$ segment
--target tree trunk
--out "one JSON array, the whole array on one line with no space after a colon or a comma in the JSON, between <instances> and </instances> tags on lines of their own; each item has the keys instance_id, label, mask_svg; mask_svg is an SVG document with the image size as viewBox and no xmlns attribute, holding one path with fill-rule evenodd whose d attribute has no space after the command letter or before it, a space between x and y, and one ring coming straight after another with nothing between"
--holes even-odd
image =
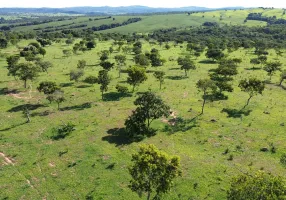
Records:
<instances>
[{"instance_id":1,"label":"tree trunk","mask_svg":"<svg viewBox=\"0 0 286 200\"><path fill-rule=\"evenodd\" d=\"M204 94L204 98L202 107L201 114L205 113L204 112L205 101L206 102L205 96Z\"/></svg>"},{"instance_id":2,"label":"tree trunk","mask_svg":"<svg viewBox=\"0 0 286 200\"><path fill-rule=\"evenodd\" d=\"M245 106L248 106L250 101L253 96L250 96L248 99L246 104L243 108L243 109L247 107Z\"/></svg>"},{"instance_id":3,"label":"tree trunk","mask_svg":"<svg viewBox=\"0 0 286 200\"><path fill-rule=\"evenodd\" d=\"M60 103L58 103L58 112L60 109Z\"/></svg>"},{"instance_id":4,"label":"tree trunk","mask_svg":"<svg viewBox=\"0 0 286 200\"><path fill-rule=\"evenodd\" d=\"M27 123L30 123L31 121L30 117L28 112L30 111L28 111L26 115L27 119Z\"/></svg>"},{"instance_id":5,"label":"tree trunk","mask_svg":"<svg viewBox=\"0 0 286 200\"><path fill-rule=\"evenodd\" d=\"M101 92L102 99L103 101L103 89Z\"/></svg>"},{"instance_id":6,"label":"tree trunk","mask_svg":"<svg viewBox=\"0 0 286 200\"><path fill-rule=\"evenodd\" d=\"M150 200L151 195L150 191L148 191L147 198L147 200Z\"/></svg>"},{"instance_id":7,"label":"tree trunk","mask_svg":"<svg viewBox=\"0 0 286 200\"><path fill-rule=\"evenodd\" d=\"M185 68L185 75L187 78L187 70Z\"/></svg>"},{"instance_id":8,"label":"tree trunk","mask_svg":"<svg viewBox=\"0 0 286 200\"><path fill-rule=\"evenodd\" d=\"M160 80L160 89L161 91L162 82Z\"/></svg>"},{"instance_id":9,"label":"tree trunk","mask_svg":"<svg viewBox=\"0 0 286 200\"><path fill-rule=\"evenodd\" d=\"M27 88L27 80L25 78L24 83L24 88Z\"/></svg>"},{"instance_id":10,"label":"tree trunk","mask_svg":"<svg viewBox=\"0 0 286 200\"><path fill-rule=\"evenodd\" d=\"M133 85L132 93L133 91L134 93L135 87L135 85Z\"/></svg>"},{"instance_id":11,"label":"tree trunk","mask_svg":"<svg viewBox=\"0 0 286 200\"><path fill-rule=\"evenodd\" d=\"M282 83L284 79L281 79L279 85L280 86L282 86Z\"/></svg>"}]
</instances>

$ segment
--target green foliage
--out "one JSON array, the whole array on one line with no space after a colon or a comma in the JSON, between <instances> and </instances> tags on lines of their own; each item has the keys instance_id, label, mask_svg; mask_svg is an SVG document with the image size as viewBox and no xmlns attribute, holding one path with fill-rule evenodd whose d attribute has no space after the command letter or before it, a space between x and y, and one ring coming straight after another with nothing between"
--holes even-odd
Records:
<instances>
[{"instance_id":1,"label":"green foliage","mask_svg":"<svg viewBox=\"0 0 286 200\"><path fill-rule=\"evenodd\" d=\"M93 84L91 85L98 83L98 77L93 76L89 76L85 78L84 82L85 82L89 84Z\"/></svg>"},{"instance_id":2,"label":"green foliage","mask_svg":"<svg viewBox=\"0 0 286 200\"><path fill-rule=\"evenodd\" d=\"M268 174L264 172L260 171L253 175L246 175L244 174L232 179L231 187L229 191L228 190L227 199L230 200L236 200L240 199L251 200L257 199L262 200L285 199L286 197L286 187L285 180L281 177L277 177L271 174Z\"/></svg>"},{"instance_id":3,"label":"green foliage","mask_svg":"<svg viewBox=\"0 0 286 200\"><path fill-rule=\"evenodd\" d=\"M140 66L144 66L145 67L150 65L150 61L148 57L146 55L142 54L137 54L136 56L135 54L134 60L136 64Z\"/></svg>"},{"instance_id":4,"label":"green foliage","mask_svg":"<svg viewBox=\"0 0 286 200\"><path fill-rule=\"evenodd\" d=\"M108 61L102 61L100 64L101 67L105 70L110 71L113 67L114 65L115 64Z\"/></svg>"},{"instance_id":5,"label":"green foliage","mask_svg":"<svg viewBox=\"0 0 286 200\"><path fill-rule=\"evenodd\" d=\"M18 55L13 55L6 58L6 59L8 66L7 65L8 72L8 76L12 75L13 76L15 77L17 75L16 73L18 69L18 65L17 65L20 59L20 56Z\"/></svg>"},{"instance_id":6,"label":"green foliage","mask_svg":"<svg viewBox=\"0 0 286 200\"><path fill-rule=\"evenodd\" d=\"M47 96L47 100L49 100L51 102L56 102L58 106L58 110L60 110L60 104L65 101L66 101L65 96L64 98L64 93L63 91L58 89L59 90L54 90L56 91L51 94Z\"/></svg>"},{"instance_id":7,"label":"green foliage","mask_svg":"<svg viewBox=\"0 0 286 200\"><path fill-rule=\"evenodd\" d=\"M147 80L146 70L144 68L133 66L135 67L132 67L128 68L127 72L128 74L127 83L133 86L133 90L132 91L134 92L135 87Z\"/></svg>"},{"instance_id":8,"label":"green foliage","mask_svg":"<svg viewBox=\"0 0 286 200\"><path fill-rule=\"evenodd\" d=\"M134 138L140 137L145 135L150 136L154 134L154 130L151 129L150 126L153 121L163 116L168 117L170 114L169 109L170 111L170 107L164 103L162 99L151 92L146 92L142 94L135 100L134 104L139 107L137 107L135 111L133 111L132 115L125 121L126 131L129 137Z\"/></svg>"},{"instance_id":9,"label":"green foliage","mask_svg":"<svg viewBox=\"0 0 286 200\"><path fill-rule=\"evenodd\" d=\"M61 52L63 52L64 56L69 57L72 55L72 51L69 49L65 49Z\"/></svg>"},{"instance_id":10,"label":"green foliage","mask_svg":"<svg viewBox=\"0 0 286 200\"><path fill-rule=\"evenodd\" d=\"M159 81L160 85L160 89L161 89L161 85L164 83L165 73L166 72L160 71L156 71L155 73L154 71L154 75L153 73L154 77L158 80L156 81Z\"/></svg>"},{"instance_id":11,"label":"green foliage","mask_svg":"<svg viewBox=\"0 0 286 200\"><path fill-rule=\"evenodd\" d=\"M28 62L26 63L21 63L17 65L16 76L18 76L20 80L23 80L24 82L24 87L26 88L27 79L28 80L34 80L37 76L38 78L39 72L42 70L37 66L32 63Z\"/></svg>"},{"instance_id":12,"label":"green foliage","mask_svg":"<svg viewBox=\"0 0 286 200\"><path fill-rule=\"evenodd\" d=\"M100 72L99 70L98 79L98 84L102 85L100 86L100 90L102 94L102 100L103 98L103 93L107 91L108 91L108 85L109 85L111 81L111 77L108 75L108 71L106 70L101 70Z\"/></svg>"},{"instance_id":13,"label":"green foliage","mask_svg":"<svg viewBox=\"0 0 286 200\"><path fill-rule=\"evenodd\" d=\"M188 76L188 71L192 69L192 70L196 69L195 63L189 58L191 57L183 57L185 58L179 57L177 61L179 66L180 65L181 65L181 69L184 70L185 70L185 76Z\"/></svg>"},{"instance_id":14,"label":"green foliage","mask_svg":"<svg viewBox=\"0 0 286 200\"><path fill-rule=\"evenodd\" d=\"M210 59L216 60L220 60L221 59L225 56L224 54L220 49L216 48L209 48L206 54L206 57Z\"/></svg>"},{"instance_id":15,"label":"green foliage","mask_svg":"<svg viewBox=\"0 0 286 200\"><path fill-rule=\"evenodd\" d=\"M128 87L121 85L117 84L116 87L116 89L119 93L124 94L128 93Z\"/></svg>"},{"instance_id":16,"label":"green foliage","mask_svg":"<svg viewBox=\"0 0 286 200\"><path fill-rule=\"evenodd\" d=\"M39 48L39 54L40 54L44 57L46 54L46 50L43 48Z\"/></svg>"},{"instance_id":17,"label":"green foliage","mask_svg":"<svg viewBox=\"0 0 286 200\"><path fill-rule=\"evenodd\" d=\"M129 167L129 172L132 178L129 186L131 190L137 193L140 197L144 194L147 194L147 200L154 199L159 199L164 194L168 193L173 185L173 182L176 177L181 176L180 163L179 157L175 156L169 156L164 152L160 151L153 145L141 145L138 153L132 155L132 159L133 165Z\"/></svg>"},{"instance_id":18,"label":"green foliage","mask_svg":"<svg viewBox=\"0 0 286 200\"><path fill-rule=\"evenodd\" d=\"M84 69L87 63L85 60L78 60L77 68L82 69Z\"/></svg>"},{"instance_id":19,"label":"green foliage","mask_svg":"<svg viewBox=\"0 0 286 200\"><path fill-rule=\"evenodd\" d=\"M215 82L209 79L200 79L197 83L196 85L199 91L203 92L203 103L201 113L202 115L204 112L204 107L206 102L210 97L212 95L216 93L217 86L216 86Z\"/></svg>"},{"instance_id":20,"label":"green foliage","mask_svg":"<svg viewBox=\"0 0 286 200\"><path fill-rule=\"evenodd\" d=\"M247 92L249 94L249 98L245 106L246 107L249 103L251 98L256 95L258 94L262 94L265 88L265 83L255 78L251 78L249 79L244 79L240 81L239 85L240 89L244 92Z\"/></svg>"},{"instance_id":21,"label":"green foliage","mask_svg":"<svg viewBox=\"0 0 286 200\"><path fill-rule=\"evenodd\" d=\"M57 90L59 90L59 88L55 82L49 81L43 81L45 82L41 82L37 88L39 92L43 92L45 94L51 94L55 92Z\"/></svg>"},{"instance_id":22,"label":"green foliage","mask_svg":"<svg viewBox=\"0 0 286 200\"><path fill-rule=\"evenodd\" d=\"M286 80L286 70L283 70L280 76L280 81L279 85L281 86L284 80Z\"/></svg>"},{"instance_id":23,"label":"green foliage","mask_svg":"<svg viewBox=\"0 0 286 200\"><path fill-rule=\"evenodd\" d=\"M63 139L69 135L74 131L76 130L75 127L75 125L70 122L66 123L68 124L64 124L60 126L59 127L54 129L53 132L55 132L55 133L52 137L53 140L56 140Z\"/></svg>"},{"instance_id":24,"label":"green foliage","mask_svg":"<svg viewBox=\"0 0 286 200\"><path fill-rule=\"evenodd\" d=\"M39 68L42 68L40 69L44 72L48 72L48 69L54 66L53 65L50 61L37 61L36 64Z\"/></svg>"},{"instance_id":25,"label":"green foliage","mask_svg":"<svg viewBox=\"0 0 286 200\"><path fill-rule=\"evenodd\" d=\"M73 80L76 82L80 81L79 80L79 78L80 78L84 75L84 71L82 69L78 69L76 70L71 70L69 76L70 74L70 81L74 81Z\"/></svg>"},{"instance_id":26,"label":"green foliage","mask_svg":"<svg viewBox=\"0 0 286 200\"><path fill-rule=\"evenodd\" d=\"M286 154L285 153L281 155L283 156L280 157L280 162L286 169Z\"/></svg>"},{"instance_id":27,"label":"green foliage","mask_svg":"<svg viewBox=\"0 0 286 200\"><path fill-rule=\"evenodd\" d=\"M93 41L88 41L86 44L86 48L90 50L91 49L95 48L96 47L96 43Z\"/></svg>"},{"instance_id":28,"label":"green foliage","mask_svg":"<svg viewBox=\"0 0 286 200\"><path fill-rule=\"evenodd\" d=\"M278 61L273 61L275 62L267 62L265 67L263 69L267 72L270 77L270 81L271 79L271 78L276 71L280 71L281 69L282 63Z\"/></svg>"}]
</instances>

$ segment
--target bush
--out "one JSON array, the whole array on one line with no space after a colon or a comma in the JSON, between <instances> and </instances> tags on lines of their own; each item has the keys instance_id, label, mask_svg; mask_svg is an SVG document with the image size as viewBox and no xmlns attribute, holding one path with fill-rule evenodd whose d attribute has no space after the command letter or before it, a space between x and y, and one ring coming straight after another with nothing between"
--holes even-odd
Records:
<instances>
[{"instance_id":1,"label":"bush","mask_svg":"<svg viewBox=\"0 0 286 200\"><path fill-rule=\"evenodd\" d=\"M72 132L75 130L75 125L73 125L73 124L69 122L70 123L62 125L57 128L54 129L55 135L52 136L52 139L55 140L63 139L67 136Z\"/></svg>"},{"instance_id":2,"label":"bush","mask_svg":"<svg viewBox=\"0 0 286 200\"><path fill-rule=\"evenodd\" d=\"M128 93L128 87L117 84L116 87L117 91L120 93L124 94Z\"/></svg>"}]
</instances>

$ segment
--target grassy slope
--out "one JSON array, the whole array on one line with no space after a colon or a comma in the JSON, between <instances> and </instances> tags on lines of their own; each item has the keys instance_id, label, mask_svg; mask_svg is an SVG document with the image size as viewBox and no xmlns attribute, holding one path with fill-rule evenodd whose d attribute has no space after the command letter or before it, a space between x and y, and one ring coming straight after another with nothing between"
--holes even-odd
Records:
<instances>
[{"instance_id":1,"label":"grassy slope","mask_svg":"<svg viewBox=\"0 0 286 200\"><path fill-rule=\"evenodd\" d=\"M113 79L108 92L109 101L101 101L99 85L89 87L81 82L64 87L67 100L61 107L65 110L60 112L56 110L56 104L50 105L42 94L36 92L36 87L42 80L55 80L58 84L65 83L70 83L67 73L76 66L77 60L85 59L90 66L98 64L97 51L110 48L111 42L99 43L96 49L81 55L66 58L62 58L62 49L69 48L63 44L55 44L47 48L47 55L45 59L54 63L54 68L49 70L49 74L43 73L33 84L32 92L23 89L23 83L6 76L5 59L1 58L0 63L0 88L18 89L20 93L18 98L0 93L0 150L15 161L15 166L2 164L0 173L1 199L7 196L13 199L83 199L87 194L92 193L96 199L140 199L127 188L129 177L127 167L130 163L131 154L137 151L139 143L151 143L170 154L175 154L181 157L183 172L183 177L176 180L175 185L170 194L163 199L188 199L192 197L199 199L224 199L231 177L240 173L240 171L257 170L263 168L276 174L285 174L286 170L279 164L280 155L286 151L285 140L285 128L279 125L286 120L286 113L282 108L286 108L285 91L274 84L268 85L264 94L253 98L249 107L251 115L241 118L228 118L226 114L221 112L222 108L241 109L248 97L236 87L234 92L229 95L229 100L210 103L206 105L205 114L196 121L196 126L185 132L180 131L172 134L163 131L165 124L159 119L152 125L159 129L158 134L141 142L127 145L120 145L124 141L107 134L110 129L123 127L124 121L131 112L136 95L116 100L115 85L119 82L126 80L126 73L118 80L115 68L111 72ZM165 82L164 89L158 90L159 84L155 80L152 74L148 74L148 81L140 86L136 92L143 92L150 88L162 97L180 117L191 119L199 113L201 104L201 95L195 87L195 83L201 78L207 77L208 70L218 66L214 64L205 64L197 62L197 70L191 71L189 79L171 80L177 76L181 77L184 73L174 61L168 61L165 66L156 69L165 71L168 77ZM265 80L266 74L262 71L250 71L244 69L251 67L248 62L254 55L250 54L246 55L244 51L240 50L231 54L231 57L242 57L243 61L239 68L240 74L235 78L234 85L238 85L240 79L250 76L257 76ZM54 141L50 139L52 128L59 125L63 122L73 121L77 130L64 140ZM26 124L21 112L8 112L13 108L28 103L34 104L39 103L45 106L32 111L32 124ZM175 58L186 52L178 47L172 48L168 51L157 46L152 47L145 43L144 50L149 50L154 47L158 48L163 58L167 60L171 56ZM258 150L262 147L268 147L271 142L278 148L277 154L263 153ZM86 69L86 75L96 75L101 68L97 66L91 66ZM92 108L80 109L81 105L91 101ZM48 116L38 116L45 111L51 112ZM10 52L18 52L12 47L4 51ZM227 156L222 154L227 148L231 151ZM272 80L273 84L278 82L278 74ZM234 157L233 161L226 160L231 153ZM133 65L130 54L127 65ZM193 183L198 183L197 190L193 189ZM275 54L271 50L271 59L276 58ZM69 151L60 157L59 152ZM204 55L196 61L205 60ZM115 163L114 169L107 168ZM216 124L209 121L216 118ZM27 45L27 41L20 44L22 46ZM269 116L262 113L268 110ZM280 59L285 64L286 58ZM75 163L74 167L67 167ZM188 112L191 107L192 111Z\"/></svg>"},{"instance_id":2,"label":"grassy slope","mask_svg":"<svg viewBox=\"0 0 286 200\"><path fill-rule=\"evenodd\" d=\"M142 18L142 21L124 26L102 31L101 32L107 33L117 32L121 33L146 32L151 32L158 29L171 28L171 27L184 28L191 26L198 26L202 24L207 21L216 22L222 24L237 25L258 26L262 26L266 25L266 22L257 21L253 21L249 20L246 24L244 21L248 14L254 12L262 12L266 16L277 16L277 18L282 18L286 19L286 15L282 15L284 10L280 9L248 9L246 10L238 10L234 11L232 10L224 11L226 10L219 11L195 13L189 16L185 14L172 14L160 15L138 16ZM78 17L73 20L67 20L59 22L53 22L46 24L37 25L25 27L17 27L13 30L20 31L25 31L32 30L36 28L43 28L47 26L57 26L65 24L76 23L72 25L76 25L87 24L89 28L95 26L99 26L103 24L120 23L132 17L139 17L137 16L115 16L115 20L110 19L95 21L88 21L89 17ZM220 20L220 16L222 16L222 20Z\"/></svg>"}]
</instances>

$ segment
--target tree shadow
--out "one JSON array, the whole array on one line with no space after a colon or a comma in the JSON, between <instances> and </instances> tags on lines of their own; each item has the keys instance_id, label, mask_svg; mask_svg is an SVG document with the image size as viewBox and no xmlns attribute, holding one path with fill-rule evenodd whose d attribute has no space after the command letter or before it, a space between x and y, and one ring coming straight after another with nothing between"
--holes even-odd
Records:
<instances>
[{"instance_id":1,"label":"tree shadow","mask_svg":"<svg viewBox=\"0 0 286 200\"><path fill-rule=\"evenodd\" d=\"M167 79L174 80L179 80L188 79L188 77L184 76L166 76Z\"/></svg>"},{"instance_id":2,"label":"tree shadow","mask_svg":"<svg viewBox=\"0 0 286 200\"><path fill-rule=\"evenodd\" d=\"M116 146L132 144L130 143L135 142L129 138L128 138L126 133L125 128L112 128L114 129L110 129L107 131L108 135L103 137L102 138L103 141L106 141L110 143L111 144L116 144Z\"/></svg>"},{"instance_id":3,"label":"tree shadow","mask_svg":"<svg viewBox=\"0 0 286 200\"><path fill-rule=\"evenodd\" d=\"M60 108L61 111L74 110L78 111L90 108L92 107L92 104L89 102L85 103L84 103L80 105L71 106Z\"/></svg>"},{"instance_id":4,"label":"tree shadow","mask_svg":"<svg viewBox=\"0 0 286 200\"><path fill-rule=\"evenodd\" d=\"M181 70L181 68L169 68L169 70L172 70L170 71L175 70Z\"/></svg>"},{"instance_id":5,"label":"tree shadow","mask_svg":"<svg viewBox=\"0 0 286 200\"><path fill-rule=\"evenodd\" d=\"M22 110L27 109L31 111L31 110L35 110L39 108L46 107L45 105L41 104L22 104L24 105L20 105L12 108L7 111L8 112L15 112L24 111Z\"/></svg>"},{"instance_id":6,"label":"tree shadow","mask_svg":"<svg viewBox=\"0 0 286 200\"><path fill-rule=\"evenodd\" d=\"M235 109L225 108L220 112L224 112L227 113L229 118L240 118L244 115L245 116L251 115L249 114L253 111L251 110L246 110L240 109L242 110Z\"/></svg>"},{"instance_id":7,"label":"tree shadow","mask_svg":"<svg viewBox=\"0 0 286 200\"><path fill-rule=\"evenodd\" d=\"M50 114L55 113L47 110L43 112L35 112L31 114L32 117L36 117L37 116L42 117L50 115Z\"/></svg>"},{"instance_id":8,"label":"tree shadow","mask_svg":"<svg viewBox=\"0 0 286 200\"><path fill-rule=\"evenodd\" d=\"M62 83L61 82L60 87L69 87L73 86L73 82L68 82L70 83Z\"/></svg>"},{"instance_id":9,"label":"tree shadow","mask_svg":"<svg viewBox=\"0 0 286 200\"><path fill-rule=\"evenodd\" d=\"M103 94L103 97L104 101L118 101L122 98L127 97L132 97L132 94L130 93L122 93L114 92L111 92Z\"/></svg>"},{"instance_id":10,"label":"tree shadow","mask_svg":"<svg viewBox=\"0 0 286 200\"><path fill-rule=\"evenodd\" d=\"M79 86L75 87L77 88L88 88L92 86L90 85L81 85Z\"/></svg>"},{"instance_id":11,"label":"tree shadow","mask_svg":"<svg viewBox=\"0 0 286 200\"><path fill-rule=\"evenodd\" d=\"M281 88L285 90L286 90L286 87L283 85L281 85Z\"/></svg>"},{"instance_id":12,"label":"tree shadow","mask_svg":"<svg viewBox=\"0 0 286 200\"><path fill-rule=\"evenodd\" d=\"M10 126L11 127L5 128L0 130L0 132L8 131L19 126L26 124L28 122L24 122L19 124L18 124Z\"/></svg>"},{"instance_id":13,"label":"tree shadow","mask_svg":"<svg viewBox=\"0 0 286 200\"><path fill-rule=\"evenodd\" d=\"M16 89L9 89L6 87L4 88L0 88L0 95L14 94L18 94L20 92Z\"/></svg>"},{"instance_id":14,"label":"tree shadow","mask_svg":"<svg viewBox=\"0 0 286 200\"><path fill-rule=\"evenodd\" d=\"M169 120L168 123L169 124L165 126L163 130L164 132L168 132L169 134L173 134L177 132L185 132L191 130L193 128L198 127L197 119L200 115L197 116L191 119L184 119L181 117L174 118Z\"/></svg>"},{"instance_id":15,"label":"tree shadow","mask_svg":"<svg viewBox=\"0 0 286 200\"><path fill-rule=\"evenodd\" d=\"M262 69L258 67L255 67L251 68L245 68L245 70L251 71L255 71L260 70Z\"/></svg>"},{"instance_id":16,"label":"tree shadow","mask_svg":"<svg viewBox=\"0 0 286 200\"><path fill-rule=\"evenodd\" d=\"M206 59L208 60L203 60L199 61L199 63L204 64L216 64L216 61L212 60L210 60Z\"/></svg>"}]
</instances>

